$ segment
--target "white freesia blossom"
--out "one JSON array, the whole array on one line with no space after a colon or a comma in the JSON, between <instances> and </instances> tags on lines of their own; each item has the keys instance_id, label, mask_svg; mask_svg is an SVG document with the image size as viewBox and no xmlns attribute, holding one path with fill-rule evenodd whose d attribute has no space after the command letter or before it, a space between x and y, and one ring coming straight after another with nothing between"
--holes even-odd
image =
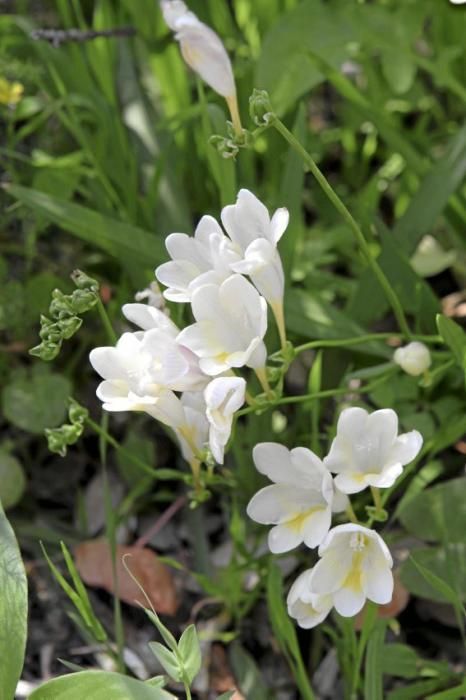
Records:
<instances>
[{"instance_id":1,"label":"white freesia blossom","mask_svg":"<svg viewBox=\"0 0 466 700\"><path fill-rule=\"evenodd\" d=\"M175 430L176 435L179 441L183 457L195 469L199 464L199 455L204 449L208 440L209 425L206 415L206 407L202 392L184 392L181 397L181 402L184 412L184 423Z\"/></svg>"},{"instance_id":2,"label":"white freesia blossom","mask_svg":"<svg viewBox=\"0 0 466 700\"><path fill-rule=\"evenodd\" d=\"M148 287L136 293L134 298L136 302L140 302L147 301L147 304L158 309L162 309L164 305L163 295L156 281L152 281Z\"/></svg>"},{"instance_id":3,"label":"white freesia blossom","mask_svg":"<svg viewBox=\"0 0 466 700\"><path fill-rule=\"evenodd\" d=\"M262 524L273 524L274 526L269 533L268 542L270 550L274 553L280 553L288 551L303 543L312 548L320 544L330 529L332 512L334 504L334 489L332 477L319 458L309 449L300 446L291 450L277 443L260 443L253 449L253 457L257 470L275 483L264 488L254 495L247 507L249 517ZM339 497L336 505L339 510L345 508L346 500Z\"/></svg>"},{"instance_id":4,"label":"white freesia blossom","mask_svg":"<svg viewBox=\"0 0 466 700\"><path fill-rule=\"evenodd\" d=\"M219 94L225 98L229 107L235 129L239 135L242 131L237 103L235 82L231 62L222 40L210 27L200 21L195 14L188 9L185 3L180 0L161 0L162 13L167 24L175 33L175 39L179 42L182 55L186 63L211 87Z\"/></svg>"},{"instance_id":5,"label":"white freesia blossom","mask_svg":"<svg viewBox=\"0 0 466 700\"><path fill-rule=\"evenodd\" d=\"M422 342L414 341L407 345L399 348L395 351L393 359L406 373L414 376L418 376L424 373L430 366L432 361L429 350Z\"/></svg>"},{"instance_id":6,"label":"white freesia blossom","mask_svg":"<svg viewBox=\"0 0 466 700\"><path fill-rule=\"evenodd\" d=\"M241 189L239 193L235 204L224 207L221 214L221 218L225 229L241 255L241 261L231 263L231 269L238 273L248 275L258 290L269 303L276 318L282 341L285 342L285 334L283 314L284 274L282 263L277 248L277 244L287 227L289 220L289 211L285 208L281 208L276 211L271 218L265 205L252 193L246 189Z\"/></svg>"},{"instance_id":7,"label":"white freesia blossom","mask_svg":"<svg viewBox=\"0 0 466 700\"><path fill-rule=\"evenodd\" d=\"M239 377L219 377L214 379L209 383L204 391L204 396L206 407L206 414L209 424L209 445L213 456L219 464L223 464L224 456L224 449L230 437L234 413L241 408L245 401L246 381Z\"/></svg>"},{"instance_id":8,"label":"white freesia blossom","mask_svg":"<svg viewBox=\"0 0 466 700\"><path fill-rule=\"evenodd\" d=\"M379 535L374 531L356 524L350 523L334 527L329 533L319 548L320 559L314 567L309 582L311 592L320 596L331 595L333 599L333 604L338 613L346 617L354 616L363 608L366 598L378 604L388 604L392 598L394 585L392 571L393 561L387 546Z\"/></svg>"},{"instance_id":9,"label":"white freesia blossom","mask_svg":"<svg viewBox=\"0 0 466 700\"><path fill-rule=\"evenodd\" d=\"M321 595L313 593L310 588L310 581L313 569L308 569L301 574L294 582L289 591L287 598L287 605L288 613L292 618L296 619L298 625L305 629L312 628L319 624L326 618L333 606L333 600L331 595L325 594Z\"/></svg>"},{"instance_id":10,"label":"white freesia blossom","mask_svg":"<svg viewBox=\"0 0 466 700\"><path fill-rule=\"evenodd\" d=\"M177 302L186 302L191 301L193 290L207 283L221 284L232 272L230 265L240 259L240 254L234 250L233 244L225 235L216 220L212 217L207 215L202 217L197 226L194 237L181 233L174 233L169 235L166 240L166 246L172 260L161 265L155 271L158 280L167 287L163 295L168 299Z\"/></svg>"},{"instance_id":11,"label":"white freesia blossom","mask_svg":"<svg viewBox=\"0 0 466 700\"><path fill-rule=\"evenodd\" d=\"M172 390L184 372L184 361L178 363L164 362L167 358L153 334L159 331L150 331L142 334L124 333L118 341L115 347L99 347L90 352L90 361L94 369L104 380L97 389L97 396L103 403L103 408L110 412L129 411L143 411L171 427L184 425L184 412L180 401ZM154 361L154 356L158 356L157 365Z\"/></svg>"},{"instance_id":12,"label":"white freesia blossom","mask_svg":"<svg viewBox=\"0 0 466 700\"><path fill-rule=\"evenodd\" d=\"M390 409L378 410L370 414L362 408L354 407L343 410L338 420L336 436L333 441L328 456L324 458L324 464L331 472L336 473L335 483L339 490L347 494L357 493L368 486L386 488L392 486L403 471L403 466L411 462L420 451L423 440L419 432L415 430L398 436L398 419L396 413Z\"/></svg>"},{"instance_id":13,"label":"white freesia blossom","mask_svg":"<svg viewBox=\"0 0 466 700\"><path fill-rule=\"evenodd\" d=\"M187 347L198 356L200 369L207 374L213 376L220 374L234 367L249 366L256 370L264 368L266 358L266 350L263 340L267 327L267 307L265 301L245 278L239 275L232 275L219 286L212 284L203 285L194 291L192 297L192 311L197 322L181 331L178 337L178 342Z\"/></svg>"},{"instance_id":14,"label":"white freesia blossom","mask_svg":"<svg viewBox=\"0 0 466 700\"><path fill-rule=\"evenodd\" d=\"M177 391L191 391L202 390L210 379L200 370L198 359L189 349L178 342L179 329L169 317L160 310L145 304L134 303L123 305L122 310L126 318L144 331L133 334L142 340L150 330L150 345L146 337L144 345L152 354L150 369L159 378L164 380L168 388ZM161 377L156 372L162 370L167 371L170 375Z\"/></svg>"}]
</instances>

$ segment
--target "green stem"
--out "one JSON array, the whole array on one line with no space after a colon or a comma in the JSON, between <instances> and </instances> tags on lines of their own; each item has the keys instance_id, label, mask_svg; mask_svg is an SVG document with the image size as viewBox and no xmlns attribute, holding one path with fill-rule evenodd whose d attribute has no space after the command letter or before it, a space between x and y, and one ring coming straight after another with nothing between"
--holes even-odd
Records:
<instances>
[{"instance_id":1,"label":"green stem","mask_svg":"<svg viewBox=\"0 0 466 700\"><path fill-rule=\"evenodd\" d=\"M295 355L309 349L315 349L325 347L345 347L362 344L370 342L382 341L390 339L403 339L404 335L397 333L373 333L345 339L327 339L311 341L307 343L298 346L294 348ZM442 337L435 335L412 335L411 339L430 344L442 343Z\"/></svg>"},{"instance_id":2,"label":"green stem","mask_svg":"<svg viewBox=\"0 0 466 700\"><path fill-rule=\"evenodd\" d=\"M359 524L359 522L352 505L349 499L348 498L348 503L346 507L346 511L347 515L351 522L356 523L354 524Z\"/></svg>"},{"instance_id":3,"label":"green stem","mask_svg":"<svg viewBox=\"0 0 466 700\"><path fill-rule=\"evenodd\" d=\"M99 295L97 298L97 305L96 307L105 330L108 338L111 343L115 344L117 340L117 336L110 321L109 316Z\"/></svg>"},{"instance_id":4,"label":"green stem","mask_svg":"<svg viewBox=\"0 0 466 700\"><path fill-rule=\"evenodd\" d=\"M191 700L192 698L192 697L189 685L188 683L184 682L184 688L186 696L186 700Z\"/></svg>"},{"instance_id":5,"label":"green stem","mask_svg":"<svg viewBox=\"0 0 466 700\"><path fill-rule=\"evenodd\" d=\"M383 505L380 492L378 488L372 486L370 487L375 507L376 507L377 513L379 513L384 510L383 509Z\"/></svg>"},{"instance_id":6,"label":"green stem","mask_svg":"<svg viewBox=\"0 0 466 700\"><path fill-rule=\"evenodd\" d=\"M277 116L273 114L270 123L283 137L296 152L300 155L328 198L351 229L359 245L361 250L384 292L396 318L400 329L405 338L410 339L411 333L401 303L382 269L372 255L369 246L361 229L345 205L333 189L311 156Z\"/></svg>"}]
</instances>

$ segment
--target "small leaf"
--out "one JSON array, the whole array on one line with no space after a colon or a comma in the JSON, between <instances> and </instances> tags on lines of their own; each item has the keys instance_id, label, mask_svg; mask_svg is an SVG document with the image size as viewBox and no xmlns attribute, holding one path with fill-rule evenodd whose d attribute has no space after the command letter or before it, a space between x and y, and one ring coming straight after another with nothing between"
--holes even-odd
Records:
<instances>
[{"instance_id":1,"label":"small leaf","mask_svg":"<svg viewBox=\"0 0 466 700\"><path fill-rule=\"evenodd\" d=\"M460 326L454 321L440 314L438 314L436 318L438 331L447 345L450 347L458 365L464 370L466 369L466 334Z\"/></svg>"},{"instance_id":2,"label":"small leaf","mask_svg":"<svg viewBox=\"0 0 466 700\"><path fill-rule=\"evenodd\" d=\"M403 644L394 643L384 645L382 657L382 670L384 674L391 676L403 678L416 678L419 674L420 660L415 650L407 645Z\"/></svg>"},{"instance_id":3,"label":"small leaf","mask_svg":"<svg viewBox=\"0 0 466 700\"><path fill-rule=\"evenodd\" d=\"M70 382L64 377L58 374L40 372L34 370L25 376L14 379L4 389L2 399L5 417L12 423L23 430L36 434L41 434L47 428L56 426L65 418L67 401L71 391Z\"/></svg>"},{"instance_id":4,"label":"small leaf","mask_svg":"<svg viewBox=\"0 0 466 700\"><path fill-rule=\"evenodd\" d=\"M158 642L150 642L149 645L152 651L168 675L177 682L181 681L182 677L182 669L177 658L174 653Z\"/></svg>"},{"instance_id":5,"label":"small leaf","mask_svg":"<svg viewBox=\"0 0 466 700\"><path fill-rule=\"evenodd\" d=\"M26 484L26 479L23 468L18 459L4 450L0 450L0 500L5 510L13 507L22 499Z\"/></svg>"},{"instance_id":6,"label":"small leaf","mask_svg":"<svg viewBox=\"0 0 466 700\"><path fill-rule=\"evenodd\" d=\"M178 643L178 650L183 666L183 673L189 685L191 684L193 680L200 670L202 662L202 656L198 637L196 629L194 625L189 625L184 631Z\"/></svg>"}]
</instances>

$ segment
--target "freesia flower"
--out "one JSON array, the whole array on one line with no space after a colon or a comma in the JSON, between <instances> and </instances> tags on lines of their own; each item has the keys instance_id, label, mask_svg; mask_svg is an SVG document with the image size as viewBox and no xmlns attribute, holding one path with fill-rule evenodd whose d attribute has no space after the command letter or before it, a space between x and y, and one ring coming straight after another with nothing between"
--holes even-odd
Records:
<instances>
[{"instance_id":1,"label":"freesia flower","mask_svg":"<svg viewBox=\"0 0 466 700\"><path fill-rule=\"evenodd\" d=\"M295 581L289 591L287 598L287 604L288 614L295 619L300 627L307 629L314 627L319 624L326 618L333 606L333 600L331 595L326 594L320 595L312 592L310 586L310 581L313 570L312 568L303 572Z\"/></svg>"},{"instance_id":2,"label":"freesia flower","mask_svg":"<svg viewBox=\"0 0 466 700\"><path fill-rule=\"evenodd\" d=\"M144 331L152 331L144 343L144 348L149 347L152 357L151 372L165 368L170 375L164 375L161 381L171 389L177 391L191 391L202 390L210 379L200 370L198 359L195 354L178 342L179 329L167 315L154 307L144 304L133 303L122 306L122 311L126 318ZM136 331L135 335L142 340L145 334Z\"/></svg>"},{"instance_id":3,"label":"freesia flower","mask_svg":"<svg viewBox=\"0 0 466 700\"><path fill-rule=\"evenodd\" d=\"M386 488L392 486L403 471L403 466L411 462L420 451L423 440L419 432L415 430L398 436L398 419L396 413L390 409L377 410L370 414L362 408L354 407L343 410L338 420L336 436L333 441L328 456L324 458L324 464L331 472L336 473L335 483L339 490L347 494L357 493L368 486Z\"/></svg>"},{"instance_id":4,"label":"freesia flower","mask_svg":"<svg viewBox=\"0 0 466 700\"><path fill-rule=\"evenodd\" d=\"M171 389L184 370L183 364L168 366L162 362L166 357L158 355L162 360L158 366L154 361L154 348L151 344L153 339L150 334L158 331L150 331L141 337L131 333L124 333L118 341L115 347L102 347L93 349L90 354L90 361L94 369L104 380L97 389L97 396L103 403L103 408L110 412L129 411L143 411L171 427L184 425L184 412L180 401Z\"/></svg>"},{"instance_id":5,"label":"freesia flower","mask_svg":"<svg viewBox=\"0 0 466 700\"><path fill-rule=\"evenodd\" d=\"M414 376L418 376L424 373L430 366L432 362L430 352L426 345L417 341L413 341L407 345L396 350L393 357L394 361L408 374Z\"/></svg>"},{"instance_id":6,"label":"freesia flower","mask_svg":"<svg viewBox=\"0 0 466 700\"><path fill-rule=\"evenodd\" d=\"M207 374L213 376L220 374L234 367L248 366L256 370L264 368L266 357L266 350L263 340L267 327L267 307L265 301L245 278L239 275L232 275L219 286L212 284L203 285L195 290L192 295L192 311L197 322L181 331L177 339L180 344L187 347L198 356L200 369Z\"/></svg>"},{"instance_id":7,"label":"freesia flower","mask_svg":"<svg viewBox=\"0 0 466 700\"><path fill-rule=\"evenodd\" d=\"M283 266L277 248L277 244L287 227L289 220L289 211L285 208L281 208L276 211L271 218L265 205L252 193L246 189L241 189L239 193L235 204L224 207L221 214L221 218L225 229L241 254L241 261L231 263L231 269L238 273L248 275L258 290L269 303L275 316L283 345L286 341L283 312L284 278Z\"/></svg>"},{"instance_id":8,"label":"freesia flower","mask_svg":"<svg viewBox=\"0 0 466 700\"><path fill-rule=\"evenodd\" d=\"M201 285L211 283L220 285L232 272L230 265L240 259L240 254L235 252L233 245L223 232L216 220L210 216L203 216L197 226L194 237L181 233L173 233L168 236L165 243L172 260L161 265L155 271L158 280L167 287L163 295L168 299L177 302L186 302L191 301L193 291Z\"/></svg>"},{"instance_id":9,"label":"freesia flower","mask_svg":"<svg viewBox=\"0 0 466 700\"><path fill-rule=\"evenodd\" d=\"M208 439L209 424L206 417L206 407L202 392L184 392L181 397L181 402L184 412L184 421L182 425L175 429L175 433L180 444L182 454L184 458L191 466L194 472L198 470L200 462L199 455L204 449Z\"/></svg>"},{"instance_id":10,"label":"freesia flower","mask_svg":"<svg viewBox=\"0 0 466 700\"><path fill-rule=\"evenodd\" d=\"M391 601L394 585L392 571L393 561L387 546L379 535L374 531L357 524L349 523L332 528L318 549L321 558L315 566L309 580L310 591L320 596L332 595L334 607L340 615L347 617L355 616L363 608L366 598L378 604L385 604Z\"/></svg>"},{"instance_id":11,"label":"freesia flower","mask_svg":"<svg viewBox=\"0 0 466 700\"><path fill-rule=\"evenodd\" d=\"M217 34L209 27L200 21L195 14L188 9L185 3L180 0L162 0L161 7L164 18L167 24L175 33L175 39L179 42L182 55L187 64L211 87L219 94L225 98L229 107L235 129L238 133L242 132L237 103L235 82L231 62L223 43Z\"/></svg>"},{"instance_id":12,"label":"freesia flower","mask_svg":"<svg viewBox=\"0 0 466 700\"><path fill-rule=\"evenodd\" d=\"M310 449L299 447L289 450L280 443L258 443L253 450L254 463L259 472L267 476L274 484L265 487L253 496L247 507L249 517L259 523L275 525L269 533L268 542L270 550L274 553L280 553L288 551L303 543L312 548L320 544L330 529L331 523L332 505L337 510L344 509L345 501L340 498L334 502L334 489L332 477L319 458Z\"/></svg>"},{"instance_id":13,"label":"freesia flower","mask_svg":"<svg viewBox=\"0 0 466 700\"><path fill-rule=\"evenodd\" d=\"M204 396L206 407L206 414L209 425L209 445L213 456L218 463L223 464L224 456L224 449L230 437L234 413L241 408L245 401L246 381L239 377L219 377L214 379L209 383L204 391Z\"/></svg>"}]
</instances>

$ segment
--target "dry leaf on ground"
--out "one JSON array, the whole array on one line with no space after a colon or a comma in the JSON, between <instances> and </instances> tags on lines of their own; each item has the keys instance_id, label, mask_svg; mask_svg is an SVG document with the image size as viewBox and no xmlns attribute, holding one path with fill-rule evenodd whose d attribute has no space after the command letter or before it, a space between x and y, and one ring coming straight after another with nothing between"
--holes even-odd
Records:
<instances>
[{"instance_id":1,"label":"dry leaf on ground","mask_svg":"<svg viewBox=\"0 0 466 700\"><path fill-rule=\"evenodd\" d=\"M155 552L148 548L138 548L129 546L117 545L117 563L118 597L123 601L132 605L141 604L147 608L147 602L136 584L131 578L123 564L123 557L129 555L125 560L127 566L145 591L157 612L169 615L174 615L178 608L178 602L174 582L170 571L166 565L159 561ZM76 565L83 580L89 586L102 588L111 593L115 593L115 588L112 569L111 550L108 542L102 538L81 543L75 550Z\"/></svg>"}]
</instances>

